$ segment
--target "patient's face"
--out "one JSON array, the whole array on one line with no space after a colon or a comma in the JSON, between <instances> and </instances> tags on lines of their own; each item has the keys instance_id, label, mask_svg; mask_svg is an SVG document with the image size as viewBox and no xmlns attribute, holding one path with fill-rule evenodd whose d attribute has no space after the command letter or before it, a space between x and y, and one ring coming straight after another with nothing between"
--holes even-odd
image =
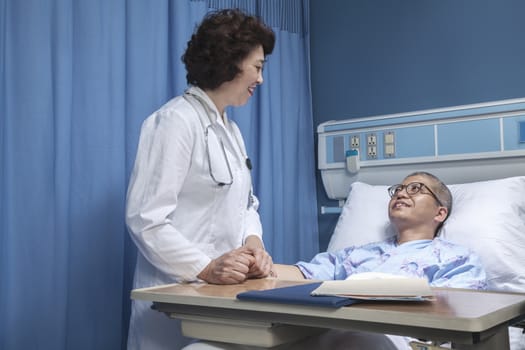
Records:
<instances>
[{"instance_id":1,"label":"patient's face","mask_svg":"<svg viewBox=\"0 0 525 350\"><path fill-rule=\"evenodd\" d=\"M439 211L440 206L426 188L423 186L419 192L411 195L407 194L406 189L401 190L392 197L389 203L389 216L391 221L398 229L413 228L419 228L432 229L436 226L435 218ZM433 179L428 178L420 175L405 178L402 184L406 185L413 182L419 182L424 184L432 190L435 186Z\"/></svg>"}]
</instances>

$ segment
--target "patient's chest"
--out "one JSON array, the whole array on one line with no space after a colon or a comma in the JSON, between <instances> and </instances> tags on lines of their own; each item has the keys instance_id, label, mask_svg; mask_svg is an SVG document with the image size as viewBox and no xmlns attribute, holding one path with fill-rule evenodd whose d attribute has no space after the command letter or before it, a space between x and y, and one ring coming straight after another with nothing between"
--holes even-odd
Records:
<instances>
[{"instance_id":1,"label":"patient's chest","mask_svg":"<svg viewBox=\"0 0 525 350\"><path fill-rule=\"evenodd\" d=\"M442 270L446 266L450 265L456 256L452 251L442 252L444 248L448 249L448 247L432 244L431 240L410 242L397 247L392 241L374 245L367 245L353 250L344 261L344 267L348 275L370 271L421 277L427 277L430 283L438 271Z\"/></svg>"}]
</instances>

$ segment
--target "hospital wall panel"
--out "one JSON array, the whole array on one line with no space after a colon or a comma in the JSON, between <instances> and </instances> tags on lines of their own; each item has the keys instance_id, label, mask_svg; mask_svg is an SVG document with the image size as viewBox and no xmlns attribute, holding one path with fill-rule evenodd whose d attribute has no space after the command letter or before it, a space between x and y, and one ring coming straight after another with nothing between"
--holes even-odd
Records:
<instances>
[{"instance_id":1,"label":"hospital wall panel","mask_svg":"<svg viewBox=\"0 0 525 350\"><path fill-rule=\"evenodd\" d=\"M400 128L396 128L392 129L395 136L395 158L427 157L433 156L435 152L434 129L433 125L427 125L423 126L415 126Z\"/></svg>"},{"instance_id":2,"label":"hospital wall panel","mask_svg":"<svg viewBox=\"0 0 525 350\"><path fill-rule=\"evenodd\" d=\"M493 152L500 151L500 135L499 118L494 117L489 119L475 120L450 123L441 124L437 126L437 155L463 154L470 153Z\"/></svg>"},{"instance_id":3,"label":"hospital wall panel","mask_svg":"<svg viewBox=\"0 0 525 350\"><path fill-rule=\"evenodd\" d=\"M345 198L352 182L361 181L372 183L388 181L384 176L386 167L430 169L438 175L447 172L447 177L454 181L465 179L468 172L475 171L497 159L506 158L505 163L512 168L507 172L525 174L525 142L521 141L521 130L525 121L525 98L521 98L437 109L325 122L318 125L318 167L321 172L322 182L328 198L340 200ZM347 152L355 149L359 151L357 155L353 152ZM475 178L474 173L468 178Z\"/></svg>"}]
</instances>

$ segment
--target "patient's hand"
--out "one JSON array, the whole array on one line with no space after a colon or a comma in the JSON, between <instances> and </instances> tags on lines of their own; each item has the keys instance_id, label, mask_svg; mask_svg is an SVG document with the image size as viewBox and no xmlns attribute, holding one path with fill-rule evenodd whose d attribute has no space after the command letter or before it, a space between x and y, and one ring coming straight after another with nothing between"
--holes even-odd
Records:
<instances>
[{"instance_id":1,"label":"patient's hand","mask_svg":"<svg viewBox=\"0 0 525 350\"><path fill-rule=\"evenodd\" d=\"M211 284L233 284L240 283L246 280L251 266L253 266L255 259L250 248L242 247L224 254L217 258L212 260L197 277Z\"/></svg>"}]
</instances>

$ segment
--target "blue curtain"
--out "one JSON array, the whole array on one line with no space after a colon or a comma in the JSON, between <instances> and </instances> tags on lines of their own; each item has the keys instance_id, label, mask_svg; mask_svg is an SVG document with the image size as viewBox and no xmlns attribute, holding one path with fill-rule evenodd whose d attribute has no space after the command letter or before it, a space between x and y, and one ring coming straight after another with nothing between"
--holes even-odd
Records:
<instances>
[{"instance_id":1,"label":"blue curtain","mask_svg":"<svg viewBox=\"0 0 525 350\"><path fill-rule=\"evenodd\" d=\"M125 193L137 146L140 126L144 118L169 99L183 91L186 85L184 68L180 60L188 38L205 13L214 8L239 7L263 17L276 31L277 44L264 73L265 82L249 105L229 112L242 129L254 167L254 184L261 203L260 211L265 231L265 244L276 262L287 263L309 258L318 251L314 153L309 68L308 1L261 1L37 0L0 0L0 349L117 349L125 347L129 313L129 295L136 251L128 236L124 221Z\"/></svg>"}]
</instances>

